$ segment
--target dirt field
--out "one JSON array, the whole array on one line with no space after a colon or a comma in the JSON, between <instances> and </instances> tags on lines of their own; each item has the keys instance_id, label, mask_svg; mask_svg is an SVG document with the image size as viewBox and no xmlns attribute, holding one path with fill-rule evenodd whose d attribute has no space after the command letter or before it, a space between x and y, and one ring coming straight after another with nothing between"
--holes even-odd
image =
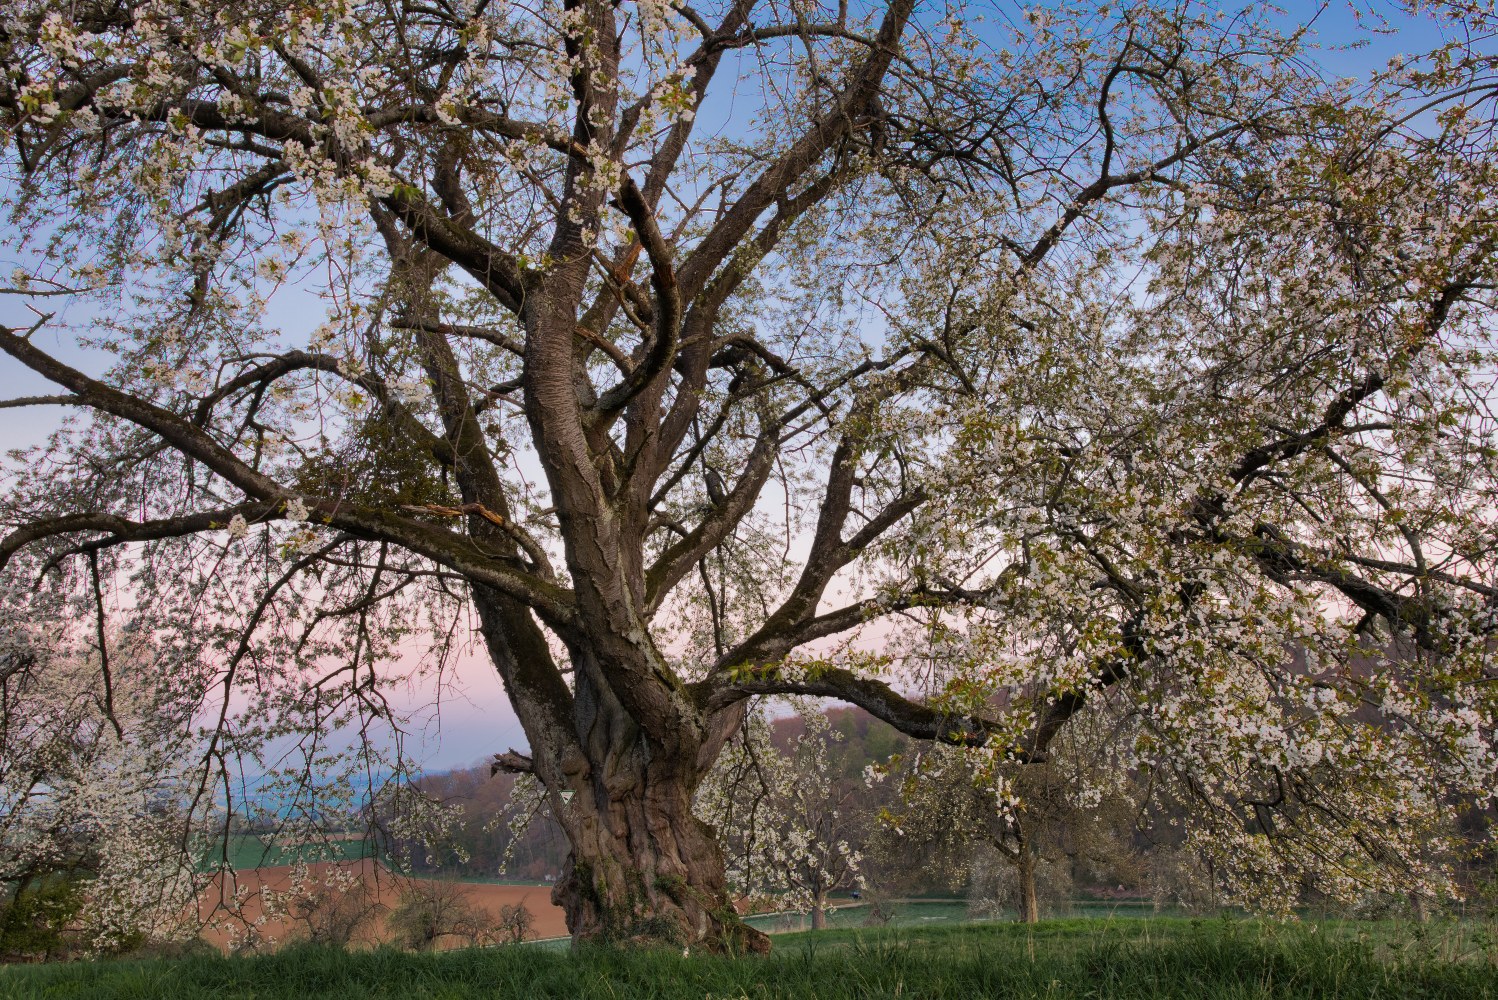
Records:
<instances>
[{"instance_id":1,"label":"dirt field","mask_svg":"<svg viewBox=\"0 0 1498 1000\"><path fill-rule=\"evenodd\" d=\"M353 862L312 864L302 869L302 884L295 887L293 867L261 868L238 872L229 885L217 880L200 899L199 917L205 922L203 939L227 951L246 939L247 926L255 925L265 913L262 891L278 894L293 893L282 908L294 915L261 922L248 932L252 940L262 940L268 947L307 937L311 927L325 928L359 919L352 943L371 947L392 939L385 919L407 891L448 893L478 909L485 924L497 923L502 906L521 904L531 913L532 926L527 939L563 936L567 933L562 909L551 903L549 885L505 885L413 879L399 876L371 859ZM458 937L446 937L438 941L438 948L458 947L472 942ZM223 900L243 900L236 913Z\"/></svg>"}]
</instances>

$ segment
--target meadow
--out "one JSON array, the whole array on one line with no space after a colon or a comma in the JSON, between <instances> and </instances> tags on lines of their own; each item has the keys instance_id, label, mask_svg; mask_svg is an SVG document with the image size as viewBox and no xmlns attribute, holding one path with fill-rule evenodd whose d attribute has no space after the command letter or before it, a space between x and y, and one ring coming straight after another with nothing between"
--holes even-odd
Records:
<instances>
[{"instance_id":1,"label":"meadow","mask_svg":"<svg viewBox=\"0 0 1498 1000\"><path fill-rule=\"evenodd\" d=\"M969 1000L976 998L1251 1000L1266 998L1498 999L1498 957L1492 924L1452 923L1422 925L1343 921L1278 924L1230 919L1082 919L1052 921L1031 927L1009 924L848 929L777 936L773 955L763 959L687 955L674 951L555 950L528 945L433 954L293 948L273 955L233 958L210 955L0 969L0 995L10 1000L97 998L101 1000L182 1000L208 996L238 1000L468 1000L472 998L583 998L587 1000L726 1000L906 998Z\"/></svg>"}]
</instances>

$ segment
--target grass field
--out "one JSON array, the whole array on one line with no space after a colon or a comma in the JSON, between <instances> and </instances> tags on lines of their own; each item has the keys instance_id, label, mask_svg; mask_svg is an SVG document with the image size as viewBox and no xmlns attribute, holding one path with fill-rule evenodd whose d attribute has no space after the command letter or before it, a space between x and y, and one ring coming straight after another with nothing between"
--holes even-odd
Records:
<instances>
[{"instance_id":1,"label":"grass field","mask_svg":"<svg viewBox=\"0 0 1498 1000\"><path fill-rule=\"evenodd\" d=\"M0 969L0 996L17 1000L84 997L105 1000L178 1000L205 997L263 1000L545 998L700 1000L907 998L1120 998L1205 998L1209 1000L1264 998L1386 998L1393 1000L1498 998L1498 959L1489 925L1424 927L1342 922L1285 926L1242 921L1129 918L1121 920L1062 920L1027 928L1009 924L846 930L780 936L770 958L728 959L667 952L560 952L526 946L417 956L388 950L360 953L296 949L265 957L100 962Z\"/></svg>"},{"instance_id":2,"label":"grass field","mask_svg":"<svg viewBox=\"0 0 1498 1000\"><path fill-rule=\"evenodd\" d=\"M967 902L962 900L910 898L885 903L884 927L923 927L973 923L975 917ZM1131 900L1108 901L1090 900L1075 900L1046 912L1052 918L1091 918L1096 919L1151 918L1184 915L1184 911L1168 908L1159 911L1149 901ZM838 897L826 919L830 929L856 929L870 926L871 903ZM803 912L759 913L746 918L746 922L771 934L810 930L809 916ZM1000 920L1014 920L1017 914L1012 909L995 915Z\"/></svg>"}]
</instances>

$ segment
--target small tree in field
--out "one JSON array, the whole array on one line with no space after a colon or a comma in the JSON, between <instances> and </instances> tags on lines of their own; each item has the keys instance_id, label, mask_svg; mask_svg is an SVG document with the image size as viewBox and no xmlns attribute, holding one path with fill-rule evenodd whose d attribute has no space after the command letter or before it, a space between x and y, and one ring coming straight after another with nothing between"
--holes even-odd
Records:
<instances>
[{"instance_id":1,"label":"small tree in field","mask_svg":"<svg viewBox=\"0 0 1498 1000\"><path fill-rule=\"evenodd\" d=\"M377 889L361 868L325 864L316 869L304 863L293 865L288 888L278 893L266 885L260 888L261 902L266 911L281 914L292 926L292 933L298 940L340 948L350 946L368 926L375 922L385 908L379 900Z\"/></svg>"},{"instance_id":2,"label":"small tree in field","mask_svg":"<svg viewBox=\"0 0 1498 1000\"><path fill-rule=\"evenodd\" d=\"M0 351L56 388L0 407L63 407L60 430L6 466L0 584L26 623L61 599L162 645L142 672L197 701L196 801L290 741L300 772L399 770L399 715L385 695L410 672L439 672L473 635L499 675L530 746L506 765L534 774L572 850L555 892L576 938L765 949L767 940L733 916L719 839L693 812L694 797L756 695L802 695L856 703L912 737L966 748L993 766L1042 761L1071 715L1105 692L1139 707L1133 760L1197 800L1198 837L1244 894L1282 902L1306 876L1342 899L1395 883L1441 888L1413 835L1454 791L1492 790L1495 530L1491 339L1498 274L1490 15L1477 5L1422 5L1464 42L1350 82L1323 78L1303 32L1278 30L1268 13L1187 2L1061 3L987 19L982 5L446 0L14 0L0 32L0 114L9 277Z\"/></svg>"},{"instance_id":3,"label":"small tree in field","mask_svg":"<svg viewBox=\"0 0 1498 1000\"><path fill-rule=\"evenodd\" d=\"M397 946L417 951L428 951L436 948L443 938L452 938L473 946L488 940L492 931L488 919L474 904L462 883L450 880L412 878L404 881L399 902L387 916L387 926Z\"/></svg>"},{"instance_id":4,"label":"small tree in field","mask_svg":"<svg viewBox=\"0 0 1498 1000\"><path fill-rule=\"evenodd\" d=\"M742 731L730 744L716 771L707 778L698 800L698 815L724 833L729 888L752 905L810 912L814 929L825 928L830 894L863 886L861 844L866 819L860 806L860 787L831 773L827 762L832 744L842 738L822 714L806 712L801 718L805 728L784 751L777 744L771 720L758 711L747 716Z\"/></svg>"},{"instance_id":5,"label":"small tree in field","mask_svg":"<svg viewBox=\"0 0 1498 1000\"><path fill-rule=\"evenodd\" d=\"M534 925L534 917L524 903L519 904L505 904L500 908L495 925L495 933L501 941L511 944L520 944L532 932Z\"/></svg>"}]
</instances>

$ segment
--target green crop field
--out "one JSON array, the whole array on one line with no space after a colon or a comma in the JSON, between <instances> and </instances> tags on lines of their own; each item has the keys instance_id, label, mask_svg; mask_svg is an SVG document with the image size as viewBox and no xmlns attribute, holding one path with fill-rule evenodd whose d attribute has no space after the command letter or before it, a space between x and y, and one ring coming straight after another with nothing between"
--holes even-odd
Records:
<instances>
[{"instance_id":1,"label":"green crop field","mask_svg":"<svg viewBox=\"0 0 1498 1000\"><path fill-rule=\"evenodd\" d=\"M421 955L384 951L351 953L301 948L256 958L194 957L0 969L0 996L16 1000L70 998L165 1000L205 997L263 1000L538 998L701 1000L905 998L1121 998L1205 998L1213 1000L1272 998L1388 998L1394 1000L1498 998L1498 958L1491 924L1408 925L1340 921L1283 925L1235 920L1130 919L1053 921L1031 928L1008 924L843 930L779 936L769 958L720 958L671 952L557 951L527 946Z\"/></svg>"}]
</instances>

